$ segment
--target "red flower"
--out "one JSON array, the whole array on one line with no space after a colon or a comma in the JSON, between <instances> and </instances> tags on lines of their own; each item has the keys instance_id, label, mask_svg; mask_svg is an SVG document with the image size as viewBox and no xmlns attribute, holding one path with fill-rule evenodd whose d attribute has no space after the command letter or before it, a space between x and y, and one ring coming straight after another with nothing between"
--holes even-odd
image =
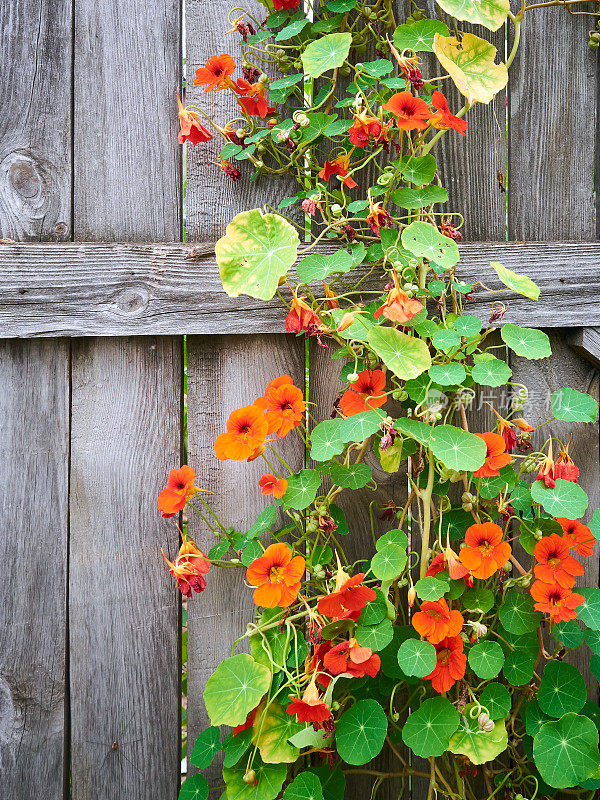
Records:
<instances>
[{"instance_id":1,"label":"red flower","mask_svg":"<svg viewBox=\"0 0 600 800\"><path fill-rule=\"evenodd\" d=\"M319 177L326 181L333 175L336 174L340 176L345 186L352 189L358 185L351 176L348 175L348 170L351 153L344 153L332 161L325 161L324 167L318 174Z\"/></svg>"},{"instance_id":2,"label":"red flower","mask_svg":"<svg viewBox=\"0 0 600 800\"><path fill-rule=\"evenodd\" d=\"M227 87L235 88L235 85L229 76L235 71L236 66L232 57L227 54L220 54L222 55L210 57L205 66L196 70L196 77L194 81L194 85L206 85L205 92L223 89Z\"/></svg>"},{"instance_id":3,"label":"red flower","mask_svg":"<svg viewBox=\"0 0 600 800\"><path fill-rule=\"evenodd\" d=\"M241 461L245 459L252 460L264 450L264 440L267 434L267 423L263 410L255 405L249 405L231 413L227 422L227 432L219 435L216 440L214 446L215 454L219 460L234 460Z\"/></svg>"},{"instance_id":4,"label":"red flower","mask_svg":"<svg viewBox=\"0 0 600 800\"><path fill-rule=\"evenodd\" d=\"M571 592L572 591L557 584L550 584L537 579L532 585L530 591L531 595L535 601L534 608L540 612L550 614L554 622L569 621L577 616L576 608L584 602L585 598L581 595Z\"/></svg>"},{"instance_id":5,"label":"red flower","mask_svg":"<svg viewBox=\"0 0 600 800\"><path fill-rule=\"evenodd\" d=\"M324 667L333 675L338 675L344 673L348 673L357 678L366 676L375 677L379 671L381 663L378 655L373 653L371 648L360 646L354 638L333 647L324 657Z\"/></svg>"},{"instance_id":6,"label":"red flower","mask_svg":"<svg viewBox=\"0 0 600 800\"><path fill-rule=\"evenodd\" d=\"M414 318L424 307L422 303L417 300L409 298L407 294L400 289L396 273L394 272L393 278L394 282L394 287L390 290L384 303L376 311L374 315L377 320L382 315L394 323L403 324Z\"/></svg>"},{"instance_id":7,"label":"red flower","mask_svg":"<svg viewBox=\"0 0 600 800\"><path fill-rule=\"evenodd\" d=\"M473 581L469 571L459 560L457 556L452 549L448 546L445 551L435 556L428 569L425 576L433 577L445 569L448 569L449 577L453 580L465 578L467 585L472 586Z\"/></svg>"},{"instance_id":8,"label":"red flower","mask_svg":"<svg viewBox=\"0 0 600 800\"><path fill-rule=\"evenodd\" d=\"M178 135L178 142L182 145L185 141L189 141L193 144L203 143L213 138L209 131L200 123L197 115L187 107L184 107L181 100L177 89L178 114L180 122L180 131Z\"/></svg>"},{"instance_id":9,"label":"red flower","mask_svg":"<svg viewBox=\"0 0 600 800\"><path fill-rule=\"evenodd\" d=\"M260 702L255 708L248 712L245 722L237 726L234 726L232 730L232 736L235 736L239 733L249 728L253 725L255 718L260 706Z\"/></svg>"},{"instance_id":10,"label":"red flower","mask_svg":"<svg viewBox=\"0 0 600 800\"><path fill-rule=\"evenodd\" d=\"M164 518L169 518L183 510L187 502L199 491L194 485L195 475L195 471L188 466L184 465L178 470L174 469L170 471L167 486L158 496L158 509L161 511Z\"/></svg>"},{"instance_id":11,"label":"red flower","mask_svg":"<svg viewBox=\"0 0 600 800\"><path fill-rule=\"evenodd\" d=\"M366 218L367 223L374 234L376 236L380 237L380 229L383 228L389 227L393 224L393 220L387 211L382 208L382 204L380 201L375 203L370 199L369 212Z\"/></svg>"},{"instance_id":12,"label":"red flower","mask_svg":"<svg viewBox=\"0 0 600 800\"><path fill-rule=\"evenodd\" d=\"M275 432L280 439L303 421L303 416L306 409L301 390L293 384L292 378L287 375L283 375L270 382L263 396L255 401L256 405L265 409L269 433Z\"/></svg>"},{"instance_id":13,"label":"red flower","mask_svg":"<svg viewBox=\"0 0 600 800\"><path fill-rule=\"evenodd\" d=\"M542 480L547 488L554 488L556 476L555 471L555 465L552 452L552 441L550 441L548 455L541 459L538 463L539 471L536 480Z\"/></svg>"},{"instance_id":14,"label":"red flower","mask_svg":"<svg viewBox=\"0 0 600 800\"><path fill-rule=\"evenodd\" d=\"M272 495L276 499L280 499L287 492L288 483L286 479L277 477L271 474L264 474L259 480L259 486L261 489L263 495Z\"/></svg>"},{"instance_id":15,"label":"red flower","mask_svg":"<svg viewBox=\"0 0 600 800\"><path fill-rule=\"evenodd\" d=\"M285 328L287 332L294 333L306 332L310 336L314 335L323 330L323 326L319 317L304 301L303 298L298 298L295 292L292 289L292 300L291 307L285 319Z\"/></svg>"},{"instance_id":16,"label":"red flower","mask_svg":"<svg viewBox=\"0 0 600 800\"><path fill-rule=\"evenodd\" d=\"M397 124L399 128L403 130L424 129L427 127L429 118L431 114L429 107L423 100L414 96L408 91L404 91L399 93L394 94L387 103L383 105L383 108L393 113L397 118Z\"/></svg>"},{"instance_id":17,"label":"red flower","mask_svg":"<svg viewBox=\"0 0 600 800\"><path fill-rule=\"evenodd\" d=\"M556 518L563 530L563 537L568 543L570 548L575 550L578 555L586 557L592 555L594 546L596 540L589 528L583 524L575 520L570 520L566 518Z\"/></svg>"},{"instance_id":18,"label":"red flower","mask_svg":"<svg viewBox=\"0 0 600 800\"><path fill-rule=\"evenodd\" d=\"M502 541L503 535L502 528L494 523L488 522L481 524L474 524L467 529L465 536L465 542L467 546L462 549L459 556L460 560L470 571L475 578L487 579L503 566L509 560L511 553L511 545Z\"/></svg>"},{"instance_id":19,"label":"red flower","mask_svg":"<svg viewBox=\"0 0 600 800\"><path fill-rule=\"evenodd\" d=\"M420 611L415 613L412 618L412 625L419 634L427 639L430 643L435 644L448 637L458 636L464 623L464 618L458 610L450 610L444 597L439 600L422 603Z\"/></svg>"},{"instance_id":20,"label":"red flower","mask_svg":"<svg viewBox=\"0 0 600 800\"><path fill-rule=\"evenodd\" d=\"M370 144L371 136L373 139L373 144L377 145L388 139L389 125L382 125L380 120L363 111L357 114L353 113L354 121L348 132L349 138L352 144L361 147L365 147Z\"/></svg>"},{"instance_id":21,"label":"red flower","mask_svg":"<svg viewBox=\"0 0 600 800\"><path fill-rule=\"evenodd\" d=\"M210 566L208 558L196 545L191 539L186 539L182 543L174 562L170 562L163 553L165 560L169 566L169 572L175 578L177 586L185 597L192 597L192 589L198 593L204 590L207 584L203 576L208 573Z\"/></svg>"},{"instance_id":22,"label":"red flower","mask_svg":"<svg viewBox=\"0 0 600 800\"><path fill-rule=\"evenodd\" d=\"M251 116L259 116L264 119L268 113L273 113L276 109L270 106L266 98L266 91L265 84L258 82L252 84L243 78L239 78L236 85L241 95L237 99L238 104Z\"/></svg>"},{"instance_id":23,"label":"red flower","mask_svg":"<svg viewBox=\"0 0 600 800\"><path fill-rule=\"evenodd\" d=\"M287 713L291 715L296 715L298 722L303 723L311 723L316 731L323 727L323 723L331 718L331 711L328 705L320 698L315 681L314 674L301 699L297 698L292 698L292 702L287 706Z\"/></svg>"},{"instance_id":24,"label":"red flower","mask_svg":"<svg viewBox=\"0 0 600 800\"><path fill-rule=\"evenodd\" d=\"M343 394L340 401L340 407L345 416L352 416L367 410L383 406L388 398L385 392L386 376L381 370L367 370L360 372L356 381L350 385L350 389Z\"/></svg>"},{"instance_id":25,"label":"red flower","mask_svg":"<svg viewBox=\"0 0 600 800\"><path fill-rule=\"evenodd\" d=\"M273 0L273 5L276 10L291 10L295 8L298 8L300 4L300 0Z\"/></svg>"},{"instance_id":26,"label":"red flower","mask_svg":"<svg viewBox=\"0 0 600 800\"><path fill-rule=\"evenodd\" d=\"M575 583L575 577L584 574L584 568L576 559L569 555L570 544L566 539L554 533L541 539L536 545L534 551L534 556L539 563L535 566L534 571L536 577L546 583L555 583L564 588L571 589Z\"/></svg>"},{"instance_id":27,"label":"red flower","mask_svg":"<svg viewBox=\"0 0 600 800\"><path fill-rule=\"evenodd\" d=\"M559 444L559 456L556 461L554 471L554 476L555 480L560 478L572 482L576 482L579 476L579 469L572 460L568 452L570 441L564 449Z\"/></svg>"},{"instance_id":28,"label":"red flower","mask_svg":"<svg viewBox=\"0 0 600 800\"><path fill-rule=\"evenodd\" d=\"M506 444L502 436L494 433L476 433L475 435L482 439L485 443L487 448L487 452L485 461L481 468L473 472L474 477L482 477L499 476L499 469L510 463L511 459L510 454L506 453Z\"/></svg>"},{"instance_id":29,"label":"red flower","mask_svg":"<svg viewBox=\"0 0 600 800\"><path fill-rule=\"evenodd\" d=\"M307 672L313 672L317 673L316 681L325 688L327 688L331 681L331 676L323 672L323 661L325 656L332 648L332 643L329 641L324 641L317 645L310 660Z\"/></svg>"},{"instance_id":30,"label":"red flower","mask_svg":"<svg viewBox=\"0 0 600 800\"><path fill-rule=\"evenodd\" d=\"M431 102L437 112L430 117L430 121L431 125L438 129L443 130L453 129L460 133L464 136L467 129L467 124L465 120L451 114L449 108L448 103L442 92L438 91L434 91L431 98Z\"/></svg>"},{"instance_id":31,"label":"red flower","mask_svg":"<svg viewBox=\"0 0 600 800\"><path fill-rule=\"evenodd\" d=\"M300 589L300 581L305 569L305 559L300 556L292 557L292 552L288 545L283 543L277 543L269 546L261 557L255 559L247 569L247 579L250 584L257 587L254 593L254 601L257 606L262 606L266 608L287 607L294 602Z\"/></svg>"},{"instance_id":32,"label":"red flower","mask_svg":"<svg viewBox=\"0 0 600 800\"><path fill-rule=\"evenodd\" d=\"M433 689L440 693L448 691L456 681L462 679L466 670L466 657L463 651L463 642L461 636L451 636L434 645L437 655L437 663L435 669L425 678L431 680Z\"/></svg>"},{"instance_id":33,"label":"red flower","mask_svg":"<svg viewBox=\"0 0 600 800\"><path fill-rule=\"evenodd\" d=\"M344 616L349 612L359 612L365 607L366 603L375 599L376 595L375 590L361 585L365 573L359 573L351 578L339 567L336 578L336 586L334 592L320 598L318 602L318 609L319 613L332 618L339 618Z\"/></svg>"}]
</instances>

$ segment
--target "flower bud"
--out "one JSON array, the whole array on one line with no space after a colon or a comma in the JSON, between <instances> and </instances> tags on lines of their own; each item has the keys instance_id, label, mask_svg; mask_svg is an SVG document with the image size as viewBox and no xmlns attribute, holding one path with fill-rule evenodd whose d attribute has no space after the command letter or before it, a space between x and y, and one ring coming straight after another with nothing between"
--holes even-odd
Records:
<instances>
[{"instance_id":1,"label":"flower bud","mask_svg":"<svg viewBox=\"0 0 600 800\"><path fill-rule=\"evenodd\" d=\"M331 205L331 212L333 216L338 217L342 216L343 212L343 210L342 206L336 203L335 203Z\"/></svg>"},{"instance_id":2,"label":"flower bud","mask_svg":"<svg viewBox=\"0 0 600 800\"><path fill-rule=\"evenodd\" d=\"M348 382L353 383L358 380L359 375L355 372L351 373L347 376Z\"/></svg>"},{"instance_id":3,"label":"flower bud","mask_svg":"<svg viewBox=\"0 0 600 800\"><path fill-rule=\"evenodd\" d=\"M269 78L268 77L265 73L261 73L261 74L258 78L258 82L263 84L267 82L268 82Z\"/></svg>"},{"instance_id":4,"label":"flower bud","mask_svg":"<svg viewBox=\"0 0 600 800\"><path fill-rule=\"evenodd\" d=\"M512 562L509 561L504 565L503 570L503 571L508 573L512 572L513 568Z\"/></svg>"},{"instance_id":5,"label":"flower bud","mask_svg":"<svg viewBox=\"0 0 600 800\"><path fill-rule=\"evenodd\" d=\"M533 576L529 573L526 574L517 579L517 584L523 588L529 588L533 580Z\"/></svg>"},{"instance_id":6,"label":"flower bud","mask_svg":"<svg viewBox=\"0 0 600 800\"><path fill-rule=\"evenodd\" d=\"M411 607L414 605L416 598L416 589L412 586L411 586L408 591L407 596L409 606Z\"/></svg>"},{"instance_id":7,"label":"flower bud","mask_svg":"<svg viewBox=\"0 0 600 800\"><path fill-rule=\"evenodd\" d=\"M243 782L251 786L256 786L258 782L257 779L255 770L251 769L244 774L243 778Z\"/></svg>"}]
</instances>

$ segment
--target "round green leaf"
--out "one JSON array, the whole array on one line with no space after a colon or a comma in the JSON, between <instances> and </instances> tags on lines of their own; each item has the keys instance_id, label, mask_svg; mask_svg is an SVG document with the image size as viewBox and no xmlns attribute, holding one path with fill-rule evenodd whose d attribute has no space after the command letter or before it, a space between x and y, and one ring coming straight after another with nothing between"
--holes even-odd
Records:
<instances>
[{"instance_id":1,"label":"round green leaf","mask_svg":"<svg viewBox=\"0 0 600 800\"><path fill-rule=\"evenodd\" d=\"M375 600L367 602L360 614L358 621L358 625L375 625L384 620L387 615L387 604L384 596L381 591L376 590L376 596Z\"/></svg>"},{"instance_id":2,"label":"round green leaf","mask_svg":"<svg viewBox=\"0 0 600 800\"><path fill-rule=\"evenodd\" d=\"M403 157L400 169L405 180L411 183L419 185L430 183L434 178L437 166L435 158L430 154L422 156ZM443 23L433 23L437 25Z\"/></svg>"},{"instance_id":3,"label":"round green leaf","mask_svg":"<svg viewBox=\"0 0 600 800\"><path fill-rule=\"evenodd\" d=\"M512 373L511 368L503 361L494 357L487 359L478 361L474 366L472 370L472 376L474 381L479 384L494 387L503 386L509 379Z\"/></svg>"},{"instance_id":4,"label":"round green leaf","mask_svg":"<svg viewBox=\"0 0 600 800\"><path fill-rule=\"evenodd\" d=\"M447 468L459 471L475 471L483 465L487 452L486 444L481 438L460 428L449 425L436 425L432 432L430 447L435 455Z\"/></svg>"},{"instance_id":5,"label":"round green leaf","mask_svg":"<svg viewBox=\"0 0 600 800\"><path fill-rule=\"evenodd\" d=\"M480 705L485 708L491 719L495 720L506 717L510 711L511 707L511 696L505 686L499 683L489 683L483 690L479 698Z\"/></svg>"},{"instance_id":6,"label":"round green leaf","mask_svg":"<svg viewBox=\"0 0 600 800\"><path fill-rule=\"evenodd\" d=\"M541 726L533 741L533 751L535 764L542 778L549 786L560 788L575 786L593 774L598 767L600 760L598 749L598 731L592 721L586 717L572 713L567 713L560 720L548 722Z\"/></svg>"},{"instance_id":7,"label":"round green leaf","mask_svg":"<svg viewBox=\"0 0 600 800\"><path fill-rule=\"evenodd\" d=\"M377 326L368 331L367 340L370 346L396 376L403 380L416 378L431 366L431 356L426 343L421 339L407 335L394 328Z\"/></svg>"},{"instance_id":8,"label":"round green leaf","mask_svg":"<svg viewBox=\"0 0 600 800\"><path fill-rule=\"evenodd\" d=\"M203 731L197 736L193 750L190 759L192 765L201 769L207 768L212 762L216 754L221 748L220 728L212 726Z\"/></svg>"},{"instance_id":9,"label":"round green leaf","mask_svg":"<svg viewBox=\"0 0 600 800\"><path fill-rule=\"evenodd\" d=\"M425 19L408 24L404 24L397 27L393 35L394 46L401 52L405 49L413 50L415 52L431 52L435 34L439 33L445 36L448 36L448 27L443 23L436 20ZM424 183L428 181L412 181L416 183Z\"/></svg>"},{"instance_id":10,"label":"round green leaf","mask_svg":"<svg viewBox=\"0 0 600 800\"><path fill-rule=\"evenodd\" d=\"M506 87L508 76L505 63L494 64L497 49L487 41L469 33L465 33L460 41L453 36L445 37L436 33L432 48L443 67L445 68L460 91L470 103L480 102L488 104L497 93Z\"/></svg>"},{"instance_id":11,"label":"round green leaf","mask_svg":"<svg viewBox=\"0 0 600 800\"><path fill-rule=\"evenodd\" d=\"M302 772L288 785L283 794L283 800L323 800L323 790L320 782L318 778L314 773L306 772Z\"/></svg>"},{"instance_id":12,"label":"round green leaf","mask_svg":"<svg viewBox=\"0 0 600 800\"><path fill-rule=\"evenodd\" d=\"M310 437L311 445L310 458L316 461L326 461L342 452L344 448L344 444L341 440L339 432L342 421L339 419L332 419L319 422L312 431Z\"/></svg>"},{"instance_id":13,"label":"round green leaf","mask_svg":"<svg viewBox=\"0 0 600 800\"><path fill-rule=\"evenodd\" d=\"M417 581L415 588L417 595L422 601L434 601L438 600L450 590L449 581L440 577L427 576Z\"/></svg>"},{"instance_id":14,"label":"round green leaf","mask_svg":"<svg viewBox=\"0 0 600 800\"><path fill-rule=\"evenodd\" d=\"M338 754L347 764L358 765L365 764L375 757L382 749L387 732L387 717L380 705L373 699L364 699L359 701L343 713L336 726L336 742Z\"/></svg>"},{"instance_id":15,"label":"round green leaf","mask_svg":"<svg viewBox=\"0 0 600 800\"><path fill-rule=\"evenodd\" d=\"M481 587L474 587L465 592L461 601L462 605L466 610L487 613L494 605L494 594L489 590Z\"/></svg>"},{"instance_id":16,"label":"round green leaf","mask_svg":"<svg viewBox=\"0 0 600 800\"><path fill-rule=\"evenodd\" d=\"M408 639L402 643L398 651L398 664L407 676L424 677L432 672L436 665L437 661L437 656L435 647L428 642L415 639Z\"/></svg>"},{"instance_id":17,"label":"round green leaf","mask_svg":"<svg viewBox=\"0 0 600 800\"><path fill-rule=\"evenodd\" d=\"M401 236L402 246L418 258L426 258L445 269L455 266L459 260L459 254L456 242L445 236L432 224L417 221L412 223L404 229Z\"/></svg>"},{"instance_id":18,"label":"round green leaf","mask_svg":"<svg viewBox=\"0 0 600 800\"><path fill-rule=\"evenodd\" d=\"M298 510L302 510L311 504L315 499L318 490L321 484L321 477L318 471L313 469L303 469L298 474L292 475L288 478L288 487L283 497L283 501L286 507Z\"/></svg>"},{"instance_id":19,"label":"round green leaf","mask_svg":"<svg viewBox=\"0 0 600 800\"><path fill-rule=\"evenodd\" d=\"M258 299L270 300L274 295L281 277L285 275L296 259L299 242L298 234L292 225L278 214L262 214L260 209L253 209L236 215L226 228L226 235L216 242L215 251L223 287L229 296L234 297L245 294Z\"/></svg>"},{"instance_id":20,"label":"round green leaf","mask_svg":"<svg viewBox=\"0 0 600 800\"><path fill-rule=\"evenodd\" d=\"M361 646L370 648L374 651L379 651L384 649L393 639L393 629L391 620L386 618L380 623L373 625L359 625L356 630L355 635L356 640Z\"/></svg>"},{"instance_id":21,"label":"round green leaf","mask_svg":"<svg viewBox=\"0 0 600 800\"><path fill-rule=\"evenodd\" d=\"M234 736L230 732L225 738L223 742L224 759L223 762L225 767L234 767L250 746L253 733L252 727L241 731Z\"/></svg>"},{"instance_id":22,"label":"round green leaf","mask_svg":"<svg viewBox=\"0 0 600 800\"><path fill-rule=\"evenodd\" d=\"M448 749L450 739L459 726L460 718L454 706L446 699L442 697L436 697L424 701L408 718L402 731L402 738L405 743L416 755L424 758L432 756L441 756L444 751Z\"/></svg>"},{"instance_id":23,"label":"round green leaf","mask_svg":"<svg viewBox=\"0 0 600 800\"><path fill-rule=\"evenodd\" d=\"M351 442L361 442L378 431L380 424L384 417L383 415L371 409L349 417L342 421L339 428L339 435L342 441L346 443Z\"/></svg>"},{"instance_id":24,"label":"round green leaf","mask_svg":"<svg viewBox=\"0 0 600 800\"><path fill-rule=\"evenodd\" d=\"M384 545L391 544L401 545L403 548L407 548L409 543L407 534L403 531L399 529L394 529L381 535L376 541L375 546L377 550L381 549Z\"/></svg>"},{"instance_id":25,"label":"round green leaf","mask_svg":"<svg viewBox=\"0 0 600 800\"><path fill-rule=\"evenodd\" d=\"M234 726L244 723L248 713L255 708L270 686L271 674L267 667L257 663L250 655L240 654L229 658L222 662L208 680L204 692L204 701L212 725L217 726L224 724Z\"/></svg>"},{"instance_id":26,"label":"round green leaf","mask_svg":"<svg viewBox=\"0 0 600 800\"><path fill-rule=\"evenodd\" d=\"M562 388L554 392L552 396L552 411L555 417L560 420L570 422L581 422L592 423L596 422L598 411L598 404L596 400L588 394L580 392L572 388Z\"/></svg>"},{"instance_id":27,"label":"round green leaf","mask_svg":"<svg viewBox=\"0 0 600 800\"><path fill-rule=\"evenodd\" d=\"M557 718L567 713L580 711L587 699L587 693L584 678L576 667L564 662L551 661L546 664L538 692L537 700L541 710L549 716Z\"/></svg>"},{"instance_id":28,"label":"round green leaf","mask_svg":"<svg viewBox=\"0 0 600 800\"><path fill-rule=\"evenodd\" d=\"M483 641L474 645L470 650L468 656L468 663L478 677L486 680L497 676L504 665L505 659L501 646L496 641Z\"/></svg>"},{"instance_id":29,"label":"round green leaf","mask_svg":"<svg viewBox=\"0 0 600 800\"><path fill-rule=\"evenodd\" d=\"M593 587L577 587L576 592L584 597L584 602L577 610L577 617L589 628L595 631L600 631L600 589ZM593 638L590 632L586 631L586 640L591 648L590 642Z\"/></svg>"},{"instance_id":30,"label":"round green leaf","mask_svg":"<svg viewBox=\"0 0 600 800\"><path fill-rule=\"evenodd\" d=\"M316 775L319 779L323 790L324 800L343 800L345 791L346 781L345 776L338 763L332 769L329 764L317 767L310 767L307 771Z\"/></svg>"},{"instance_id":31,"label":"round green leaf","mask_svg":"<svg viewBox=\"0 0 600 800\"><path fill-rule=\"evenodd\" d=\"M466 370L462 364L454 362L440 365L433 365L429 370L429 374L432 380L436 383L443 386L458 385L462 384L466 377Z\"/></svg>"},{"instance_id":32,"label":"round green leaf","mask_svg":"<svg viewBox=\"0 0 600 800\"><path fill-rule=\"evenodd\" d=\"M453 329L445 329L441 328L436 331L431 338L434 346L439 350L448 353L460 347L461 339L457 331Z\"/></svg>"},{"instance_id":33,"label":"round green leaf","mask_svg":"<svg viewBox=\"0 0 600 800\"><path fill-rule=\"evenodd\" d=\"M334 272L348 272L356 263L352 253L343 249L331 254L314 254L306 257L297 264L296 271L300 280L304 283L309 283L315 280L321 280L325 278L330 274Z\"/></svg>"},{"instance_id":34,"label":"round green leaf","mask_svg":"<svg viewBox=\"0 0 600 800\"><path fill-rule=\"evenodd\" d=\"M557 517L565 517L569 519L578 519L584 515L588 505L588 498L586 493L578 484L562 479L557 479L553 488L546 487L542 480L536 480L530 485L532 499L541 505L548 514Z\"/></svg>"},{"instance_id":35,"label":"round green leaf","mask_svg":"<svg viewBox=\"0 0 600 800\"><path fill-rule=\"evenodd\" d=\"M388 543L381 546L371 560L371 570L377 579L384 580L392 580L402 573L407 563L407 555L406 548L401 545L392 543Z\"/></svg>"},{"instance_id":36,"label":"round green leaf","mask_svg":"<svg viewBox=\"0 0 600 800\"><path fill-rule=\"evenodd\" d=\"M500 262L490 262L490 266L495 270L502 283L516 293L536 301L539 299L540 289L529 277L515 273L515 272L505 267Z\"/></svg>"},{"instance_id":37,"label":"round green leaf","mask_svg":"<svg viewBox=\"0 0 600 800\"><path fill-rule=\"evenodd\" d=\"M255 756L252 766L256 774L257 784L253 786L245 783L243 779L246 772L247 765L244 760L236 767L223 769L223 775L227 789L227 800L274 800L278 795L287 776L287 764L263 764L259 756Z\"/></svg>"},{"instance_id":38,"label":"round green leaf","mask_svg":"<svg viewBox=\"0 0 600 800\"><path fill-rule=\"evenodd\" d=\"M548 336L543 332L539 330L531 328L525 328L512 324L506 324L501 327L500 331L502 340L518 355L531 360L539 359L551 356L551 348Z\"/></svg>"},{"instance_id":39,"label":"round green leaf","mask_svg":"<svg viewBox=\"0 0 600 800\"><path fill-rule=\"evenodd\" d=\"M327 71L341 67L348 56L353 36L349 33L333 33L322 37L308 44L301 56L304 72L314 78L318 78Z\"/></svg>"},{"instance_id":40,"label":"round green leaf","mask_svg":"<svg viewBox=\"0 0 600 800\"><path fill-rule=\"evenodd\" d=\"M437 203L445 203L448 199L448 194L445 188L435 185L430 184L419 189L409 188L403 188L392 192L391 197L392 201L397 205L406 209L419 209Z\"/></svg>"},{"instance_id":41,"label":"round green leaf","mask_svg":"<svg viewBox=\"0 0 600 800\"><path fill-rule=\"evenodd\" d=\"M561 622L553 625L552 630L554 636L557 642L561 642L565 647L572 648L576 648L582 645L584 641L584 633L575 620L573 619L565 622Z\"/></svg>"},{"instance_id":42,"label":"round green leaf","mask_svg":"<svg viewBox=\"0 0 600 800\"><path fill-rule=\"evenodd\" d=\"M534 599L528 594L522 594L512 588L507 593L505 597L504 602L499 611L499 618L501 623L505 630L513 634L520 635L531 632L536 630L542 618L542 614L534 610Z\"/></svg>"},{"instance_id":43,"label":"round green leaf","mask_svg":"<svg viewBox=\"0 0 600 800\"><path fill-rule=\"evenodd\" d=\"M506 632L505 636L510 646L505 647L506 660L503 669L504 678L513 686L521 686L531 681L538 652L538 643L537 634L533 632L518 636Z\"/></svg>"},{"instance_id":44,"label":"round green leaf","mask_svg":"<svg viewBox=\"0 0 600 800\"><path fill-rule=\"evenodd\" d=\"M205 800L208 798L209 790L209 785L205 776L199 774L195 774L185 780L181 787L178 797L178 800Z\"/></svg>"},{"instance_id":45,"label":"round green leaf","mask_svg":"<svg viewBox=\"0 0 600 800\"><path fill-rule=\"evenodd\" d=\"M489 731L480 730L478 722L478 716L471 717L469 711L475 706L471 703L465 707L461 720L461 725L451 738L448 748L452 753L465 755L474 764L482 764L493 760L507 748L508 739L505 724L503 718L495 721L493 730Z\"/></svg>"},{"instance_id":46,"label":"round green leaf","mask_svg":"<svg viewBox=\"0 0 600 800\"><path fill-rule=\"evenodd\" d=\"M253 728L253 736L252 741L259 749L262 760L266 763L293 763L298 759L299 749L290 744L288 740L300 731L303 726L297 722L295 716L288 714L281 706L278 701L274 699L260 716L257 715Z\"/></svg>"},{"instance_id":47,"label":"round green leaf","mask_svg":"<svg viewBox=\"0 0 600 800\"><path fill-rule=\"evenodd\" d=\"M347 467L337 464L332 464L330 472L333 483L339 486L356 490L362 488L367 485L372 478L372 469L366 464L361 462L352 464Z\"/></svg>"},{"instance_id":48,"label":"round green leaf","mask_svg":"<svg viewBox=\"0 0 600 800\"><path fill-rule=\"evenodd\" d=\"M469 315L465 315L457 318L454 322L453 327L460 335L468 338L476 336L481 330L481 321L476 317Z\"/></svg>"}]
</instances>

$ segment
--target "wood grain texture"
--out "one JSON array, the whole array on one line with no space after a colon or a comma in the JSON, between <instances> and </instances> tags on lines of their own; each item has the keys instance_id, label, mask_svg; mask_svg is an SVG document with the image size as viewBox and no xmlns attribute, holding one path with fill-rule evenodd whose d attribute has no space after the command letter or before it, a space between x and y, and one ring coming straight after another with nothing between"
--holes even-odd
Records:
<instances>
[{"instance_id":1,"label":"wood grain texture","mask_svg":"<svg viewBox=\"0 0 600 800\"><path fill-rule=\"evenodd\" d=\"M69 239L71 235L71 54L72 32L71 18L72 0L15 0L0 4L0 29L2 33L2 80L0 86L0 237L21 240Z\"/></svg>"},{"instance_id":2,"label":"wood grain texture","mask_svg":"<svg viewBox=\"0 0 600 800\"><path fill-rule=\"evenodd\" d=\"M74 114L74 239L82 240L146 241L160 239L171 241L181 239L180 153L177 141L177 108L175 90L181 78L181 0L170 0L148 3L143 0L131 0L125 8L119 0L87 0L75 3Z\"/></svg>"},{"instance_id":3,"label":"wood grain texture","mask_svg":"<svg viewBox=\"0 0 600 800\"><path fill-rule=\"evenodd\" d=\"M208 501L225 525L243 531L249 529L258 513L272 501L260 493L258 482L261 475L271 471L262 459L249 463L217 460L213 449L214 439L224 430L228 416L234 409L250 404L263 393L268 382L279 375L289 374L300 388L304 386L304 342L294 336L210 336L189 338L187 348L188 462L197 472L196 485L216 492ZM229 655L233 641L245 632L247 623L253 620L255 611L251 589L245 585L245 570L220 569L214 566L207 577L208 589L188 602L188 739L191 748L198 733L209 724L202 697L206 682L219 663ZM277 450L295 471L304 465L304 444L293 431L277 446ZM189 512L189 531L200 547L207 550L218 540L195 513ZM212 784L222 783L219 768L216 763L208 774ZM245 641L239 651L248 649Z\"/></svg>"},{"instance_id":4,"label":"wood grain texture","mask_svg":"<svg viewBox=\"0 0 600 800\"><path fill-rule=\"evenodd\" d=\"M0 590L0 796L9 800L32 800L62 797L64 774L63 754L65 734L64 715L65 677L68 462L69 442L69 344L67 340L49 340L41 342L4 341L0 343L0 447L1 523L4 534L0 539L0 556L5 567Z\"/></svg>"},{"instance_id":5,"label":"wood grain texture","mask_svg":"<svg viewBox=\"0 0 600 800\"><path fill-rule=\"evenodd\" d=\"M586 327L565 332L565 341L585 359L589 361L597 367L600 367L600 328Z\"/></svg>"},{"instance_id":6,"label":"wood grain texture","mask_svg":"<svg viewBox=\"0 0 600 800\"><path fill-rule=\"evenodd\" d=\"M188 259L189 245L175 244L68 243L0 245L0 337L64 336L250 333L268 333L282 330L286 311L278 300L270 302L229 298L222 289L212 245L200 245L194 249L202 254L198 260ZM459 276L466 281L481 281L495 292L491 295L479 286L467 310L488 322L493 301L499 300L509 306L503 320L527 326L593 326L600 316L600 244L564 242L548 243L495 242L462 244ZM540 300L534 303L503 288L488 262L500 260L507 267L530 276L541 286ZM329 243L319 249L327 254L339 248Z\"/></svg>"},{"instance_id":7,"label":"wood grain texture","mask_svg":"<svg viewBox=\"0 0 600 800\"><path fill-rule=\"evenodd\" d=\"M178 548L178 531L172 520L163 520L156 508L156 496L170 469L180 464L181 360L179 341L172 337L146 339L80 340L74 343L72 377L72 411L69 616L70 644L72 791L73 800L114 800L116 795L137 800L156 798L175 800L179 782L179 745L180 667L177 593L161 554L161 545L171 557Z\"/></svg>"}]
</instances>

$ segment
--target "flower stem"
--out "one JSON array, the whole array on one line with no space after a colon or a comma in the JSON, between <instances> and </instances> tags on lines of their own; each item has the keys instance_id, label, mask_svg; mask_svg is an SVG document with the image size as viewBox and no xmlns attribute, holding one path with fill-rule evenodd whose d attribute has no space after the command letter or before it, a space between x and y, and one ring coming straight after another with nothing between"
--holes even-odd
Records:
<instances>
[{"instance_id":1,"label":"flower stem","mask_svg":"<svg viewBox=\"0 0 600 800\"><path fill-rule=\"evenodd\" d=\"M428 449L428 459L429 467L428 480L425 489L419 492L423 507L423 520L420 565L420 578L424 578L427 570L427 562L429 550L429 541L431 522L431 503L435 471L435 460L432 452Z\"/></svg>"}]
</instances>

